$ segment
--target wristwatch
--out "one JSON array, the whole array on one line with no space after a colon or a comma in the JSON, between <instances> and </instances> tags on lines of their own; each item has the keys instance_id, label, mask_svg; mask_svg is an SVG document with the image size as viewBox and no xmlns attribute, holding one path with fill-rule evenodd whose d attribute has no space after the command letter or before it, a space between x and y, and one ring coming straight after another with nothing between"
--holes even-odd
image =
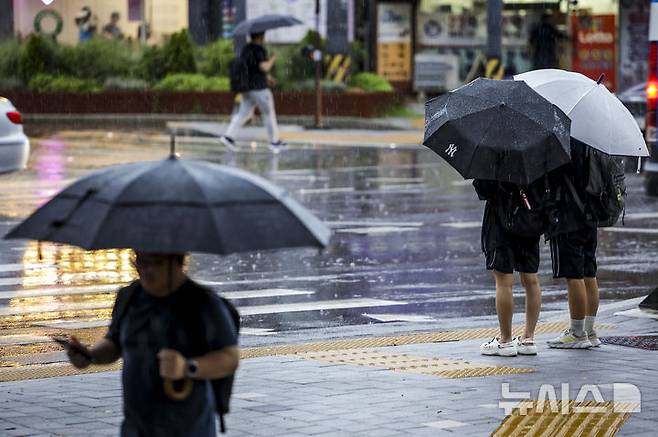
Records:
<instances>
[{"instance_id":1,"label":"wristwatch","mask_svg":"<svg viewBox=\"0 0 658 437\"><path fill-rule=\"evenodd\" d=\"M192 359L188 359L187 361L186 359L186 365L185 376L188 378L195 378L197 377L198 369L198 363L196 360Z\"/></svg>"}]
</instances>

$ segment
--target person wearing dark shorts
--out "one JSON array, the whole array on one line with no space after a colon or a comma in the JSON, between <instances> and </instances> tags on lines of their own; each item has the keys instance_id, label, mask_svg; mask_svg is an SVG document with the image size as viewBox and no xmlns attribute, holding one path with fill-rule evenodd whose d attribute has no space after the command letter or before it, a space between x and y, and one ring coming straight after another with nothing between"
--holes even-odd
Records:
<instances>
[{"instance_id":1,"label":"person wearing dark shorts","mask_svg":"<svg viewBox=\"0 0 658 437\"><path fill-rule=\"evenodd\" d=\"M597 243L597 228L586 226L578 231L561 234L557 235L550 240L553 276L555 278L581 279L588 278L595 278L597 271L596 253Z\"/></svg>"},{"instance_id":2,"label":"person wearing dark shorts","mask_svg":"<svg viewBox=\"0 0 658 437\"><path fill-rule=\"evenodd\" d=\"M582 198L586 198L587 166L585 146L572 138L572 162L562 170L554 173L551 185L555 187L557 199L554 212L546 236L550 240L553 277L566 279L570 314L570 327L559 336L547 342L548 347L566 349L584 349L600 346L601 343L594 329L595 320L599 305L599 291L596 277L597 269L596 257L597 239L597 225L588 223L580 210L566 181L568 177L573 190Z\"/></svg>"},{"instance_id":3,"label":"person wearing dark shorts","mask_svg":"<svg viewBox=\"0 0 658 437\"><path fill-rule=\"evenodd\" d=\"M534 332L539 315L541 300L541 292L537 273L539 265L539 242L541 233L530 237L522 237L507 231L501 222L497 209L502 207L497 197L504 193L500 191L498 182L477 180L473 183L480 199L486 201L483 219L481 239L482 249L486 259L486 269L493 271L496 287L496 309L499 321L500 335L481 345L480 350L482 354L502 356L534 355L538 352L534 342ZM521 282L526 292L526 319L524 335L512 338L512 322L514 310L513 289L514 271L519 272Z\"/></svg>"}]
</instances>

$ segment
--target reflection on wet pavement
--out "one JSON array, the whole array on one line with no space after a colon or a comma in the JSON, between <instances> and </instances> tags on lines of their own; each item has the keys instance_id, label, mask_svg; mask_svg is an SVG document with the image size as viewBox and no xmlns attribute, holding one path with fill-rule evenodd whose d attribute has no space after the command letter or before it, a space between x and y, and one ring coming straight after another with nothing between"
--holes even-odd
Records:
<instances>
[{"instance_id":1,"label":"reflection on wet pavement","mask_svg":"<svg viewBox=\"0 0 658 437\"><path fill-rule=\"evenodd\" d=\"M430 322L452 317L494 314L494 287L480 252L479 225L483 208L469 184L432 153L420 147L388 148L308 145L295 146L276 156L260 146L237 153L227 153L211 139L178 139L178 151L183 158L200 159L237 166L259 174L285 188L335 231L329 247L323 251L300 249L226 256L193 254L188 264L192 276L231 298L242 311L245 334L268 335L285 330L399 321ZM20 336L41 335L59 329L76 328L82 336L100 335L108 321L116 288L134 279L129 250L87 252L71 247L42 243L40 252L36 242L0 241L0 325L5 331L0 346L3 357L21 347L56 351L51 344L24 345ZM2 182L0 228L3 235L16 223L70 182L104 165L167 157L168 137L148 132L123 133L78 131L58 133L56 138L33 139L34 149L28 171L0 176ZM638 175L628 175L629 197L625 227L600 230L598 253L602 299L619 299L645 294L658 280L657 201L644 195ZM543 245L540 270L546 311L566 300L563 282L551 279L549 250Z\"/></svg>"}]
</instances>

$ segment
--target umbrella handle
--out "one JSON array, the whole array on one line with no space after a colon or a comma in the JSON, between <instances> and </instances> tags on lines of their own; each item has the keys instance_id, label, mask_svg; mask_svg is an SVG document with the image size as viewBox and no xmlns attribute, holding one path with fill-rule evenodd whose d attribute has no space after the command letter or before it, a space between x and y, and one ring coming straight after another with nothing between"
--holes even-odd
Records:
<instances>
[{"instance_id":1,"label":"umbrella handle","mask_svg":"<svg viewBox=\"0 0 658 437\"><path fill-rule=\"evenodd\" d=\"M177 391L174 385L174 380L165 378L163 380L163 385L164 391L167 397L173 400L184 400L191 394L193 386L193 381L188 378L183 379L182 387L180 391Z\"/></svg>"}]
</instances>

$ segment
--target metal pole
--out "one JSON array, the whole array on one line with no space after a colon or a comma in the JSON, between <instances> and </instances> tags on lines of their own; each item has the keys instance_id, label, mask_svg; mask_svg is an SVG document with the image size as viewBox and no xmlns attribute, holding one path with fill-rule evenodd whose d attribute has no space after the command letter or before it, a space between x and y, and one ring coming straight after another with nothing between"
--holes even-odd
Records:
<instances>
[{"instance_id":1,"label":"metal pole","mask_svg":"<svg viewBox=\"0 0 658 437\"><path fill-rule=\"evenodd\" d=\"M321 62L322 58L320 28L320 0L315 0L315 26L316 30L315 49L313 54L313 58L315 63L315 92L316 96L315 107L315 128L322 128L322 94L321 85L322 67Z\"/></svg>"},{"instance_id":2,"label":"metal pole","mask_svg":"<svg viewBox=\"0 0 658 437\"><path fill-rule=\"evenodd\" d=\"M487 58L490 59L495 58L500 60L502 57L502 33L501 29L502 17L502 0L487 0L487 29L488 33L487 48Z\"/></svg>"},{"instance_id":3,"label":"metal pole","mask_svg":"<svg viewBox=\"0 0 658 437\"><path fill-rule=\"evenodd\" d=\"M146 0L141 0L141 9L142 21L140 25L141 27L141 35L140 41L141 39L141 44L145 46L147 44L146 27Z\"/></svg>"}]
</instances>

